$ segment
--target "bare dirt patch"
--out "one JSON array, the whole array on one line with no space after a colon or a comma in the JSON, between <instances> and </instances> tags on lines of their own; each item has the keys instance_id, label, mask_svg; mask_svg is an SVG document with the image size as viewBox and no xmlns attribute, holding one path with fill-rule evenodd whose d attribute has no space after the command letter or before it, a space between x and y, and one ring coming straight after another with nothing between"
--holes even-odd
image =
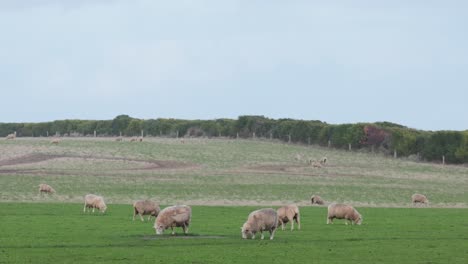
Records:
<instances>
[{"instance_id":1,"label":"bare dirt patch","mask_svg":"<svg viewBox=\"0 0 468 264\"><path fill-rule=\"evenodd\" d=\"M92 166L98 166L95 164L99 164L103 169L106 167L110 167L110 171L158 170L168 170L194 168L198 167L197 165L184 162L168 160L153 160L137 159L118 157L103 157L87 155L87 156L72 155L62 154L64 155L39 153L33 153L5 160L0 160L0 174L13 173L48 173L53 174L57 172L57 170L64 171L72 170L76 172L76 169L67 168L66 164L80 164L83 166L91 165ZM65 164L65 166L61 168L59 164ZM40 168L34 167L40 165ZM59 166L56 167L57 162Z\"/></svg>"}]
</instances>

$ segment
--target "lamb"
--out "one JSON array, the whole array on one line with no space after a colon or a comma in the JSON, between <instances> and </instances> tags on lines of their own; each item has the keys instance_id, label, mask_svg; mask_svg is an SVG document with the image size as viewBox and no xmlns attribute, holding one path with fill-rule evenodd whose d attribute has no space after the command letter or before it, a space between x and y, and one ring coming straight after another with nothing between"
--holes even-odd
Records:
<instances>
[{"instance_id":1,"label":"lamb","mask_svg":"<svg viewBox=\"0 0 468 264\"><path fill-rule=\"evenodd\" d=\"M278 218L278 224L281 224L282 230L284 230L284 224L291 222L291 231L293 231L294 227L294 222L295 220L298 225L298 229L300 230L301 229L300 222L300 214L298 206L294 205L289 205L281 207L277 210Z\"/></svg>"},{"instance_id":2,"label":"lamb","mask_svg":"<svg viewBox=\"0 0 468 264\"><path fill-rule=\"evenodd\" d=\"M154 227L157 235L163 234L166 229L171 228L173 236L175 234L174 227L182 227L184 234L188 233L191 217L192 211L190 206L184 205L177 205L175 206L167 207L162 210L158 215L155 222Z\"/></svg>"},{"instance_id":3,"label":"lamb","mask_svg":"<svg viewBox=\"0 0 468 264\"><path fill-rule=\"evenodd\" d=\"M93 208L92 212L94 213L94 209L96 208L104 214L107 208L107 207L104 201L103 197L97 195L91 194L87 194L84 198L85 201L84 206L83 212L85 213L87 208Z\"/></svg>"},{"instance_id":4,"label":"lamb","mask_svg":"<svg viewBox=\"0 0 468 264\"><path fill-rule=\"evenodd\" d=\"M429 202L426 196L425 195L416 193L417 194L413 194L411 198L412 198L412 201L413 205L419 204L423 204L427 205Z\"/></svg>"},{"instance_id":5,"label":"lamb","mask_svg":"<svg viewBox=\"0 0 468 264\"><path fill-rule=\"evenodd\" d=\"M328 206L328 209L327 224L332 223L333 225L333 218L349 220L352 224L354 224L361 225L362 221L362 217L356 209L350 205L344 204L333 203ZM346 225L348 224L348 221L345 221Z\"/></svg>"},{"instance_id":6,"label":"lamb","mask_svg":"<svg viewBox=\"0 0 468 264\"><path fill-rule=\"evenodd\" d=\"M52 194L56 192L50 185L46 184L39 184L39 193L45 193Z\"/></svg>"},{"instance_id":7,"label":"lamb","mask_svg":"<svg viewBox=\"0 0 468 264\"><path fill-rule=\"evenodd\" d=\"M254 239L257 232L261 232L261 239L264 239L263 231L270 231L270 240L273 240L278 223L278 216L277 211L271 208L264 208L266 209L261 209L254 211L250 213L247 220L241 228L242 238L246 239L250 237Z\"/></svg>"},{"instance_id":8,"label":"lamb","mask_svg":"<svg viewBox=\"0 0 468 264\"><path fill-rule=\"evenodd\" d=\"M311 198L311 203L314 204L323 205L324 203L323 199L320 196L316 195L312 195Z\"/></svg>"},{"instance_id":9,"label":"lamb","mask_svg":"<svg viewBox=\"0 0 468 264\"><path fill-rule=\"evenodd\" d=\"M135 217L137 213L140 217L141 221L145 221L144 220L142 216L145 215L149 215L148 218L148 222L151 218L151 216L157 217L160 211L160 207L155 202L148 200L140 200L133 203L134 214L133 215L133 222L135 219Z\"/></svg>"},{"instance_id":10,"label":"lamb","mask_svg":"<svg viewBox=\"0 0 468 264\"><path fill-rule=\"evenodd\" d=\"M7 140L12 140L16 138L16 134L12 133L13 134L8 134L6 137Z\"/></svg>"}]
</instances>

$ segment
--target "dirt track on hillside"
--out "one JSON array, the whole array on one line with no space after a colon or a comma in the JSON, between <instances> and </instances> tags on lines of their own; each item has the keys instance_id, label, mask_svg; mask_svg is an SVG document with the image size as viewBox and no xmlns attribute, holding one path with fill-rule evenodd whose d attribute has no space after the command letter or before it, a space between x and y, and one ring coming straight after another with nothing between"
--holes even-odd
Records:
<instances>
[{"instance_id":1,"label":"dirt track on hillside","mask_svg":"<svg viewBox=\"0 0 468 264\"><path fill-rule=\"evenodd\" d=\"M148 171L155 170L170 170L191 169L199 167L198 165L183 162L167 160L153 160L137 159L118 157L81 156L75 155L61 155L38 153L30 154L5 160L0 160L0 174L13 174L17 173L22 174L35 174L39 173L56 174L68 174L62 171L67 171L66 167L59 172L49 169L47 165L65 158L77 161L86 162L95 161L106 162L125 162L133 165L133 168L114 168L110 171L139 171L144 170ZM41 168L26 168L30 165L38 164L41 163Z\"/></svg>"}]
</instances>

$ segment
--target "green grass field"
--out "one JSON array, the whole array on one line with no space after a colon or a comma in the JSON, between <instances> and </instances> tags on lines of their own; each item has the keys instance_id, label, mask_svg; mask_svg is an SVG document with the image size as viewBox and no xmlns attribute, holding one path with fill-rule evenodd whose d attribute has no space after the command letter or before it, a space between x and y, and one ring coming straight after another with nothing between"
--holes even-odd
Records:
<instances>
[{"instance_id":1,"label":"green grass field","mask_svg":"<svg viewBox=\"0 0 468 264\"><path fill-rule=\"evenodd\" d=\"M105 215L96 215L83 214L81 204L54 204L2 203L0 207L1 214L0 263L185 263L449 263L466 263L468 256L468 209L357 208L365 217L362 226L346 226L343 221L338 220L332 225L326 225L326 207L301 207L302 227L300 231L278 230L274 241L264 240L242 240L240 234L240 228L250 211L258 207L228 207L194 206L192 222L189 235L185 237L179 229L176 236L170 235L168 230L164 236L156 236L152 227L154 221L148 222L132 221L132 209L130 205L111 205Z\"/></svg>"},{"instance_id":2,"label":"green grass field","mask_svg":"<svg viewBox=\"0 0 468 264\"><path fill-rule=\"evenodd\" d=\"M64 138L60 144L53 146L47 138L19 138L12 141L0 140L0 263L275 263L468 263L468 167L422 163L404 159L395 159L378 154L330 149L316 146L305 146L258 140L146 138L144 142L116 142L109 138ZM292 232L279 230L273 241L241 240L240 229L250 211L264 207L276 207L294 202L300 206L302 217L302 230ZM156 236L151 222L132 221L132 201L149 198L166 205L187 204L193 207L192 227L188 236L178 235ZM339 220L333 225L326 225L326 207L311 207L309 198L313 194L319 194L327 202L345 202L353 204L365 218L362 226L347 226ZM82 199L86 193L95 193L104 196L109 208L105 215L82 214ZM424 208L414 208L410 203L410 195L416 192L427 194L431 204ZM309 158L316 160L327 155L329 162L324 168L313 168L304 161ZM58 191L53 195L39 195L37 186L41 183L48 183ZM303 154L303 160L295 160L296 154Z\"/></svg>"}]
</instances>

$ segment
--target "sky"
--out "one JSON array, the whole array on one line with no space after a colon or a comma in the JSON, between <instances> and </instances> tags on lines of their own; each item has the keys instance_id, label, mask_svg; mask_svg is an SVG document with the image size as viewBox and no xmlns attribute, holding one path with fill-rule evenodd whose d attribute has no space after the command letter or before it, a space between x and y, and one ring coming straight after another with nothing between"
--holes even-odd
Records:
<instances>
[{"instance_id":1,"label":"sky","mask_svg":"<svg viewBox=\"0 0 468 264\"><path fill-rule=\"evenodd\" d=\"M170 1L148 0L30 0L18 1L0 0L0 114L0 122L39 122L68 119L112 119L120 113L143 119L156 118L204 119L235 118L241 115L261 115L271 118L289 118L322 121L333 124L388 121L423 130L468 130L468 1L395 0L391 1L367 0L317 1L311 0L271 1L249 0L184 0Z\"/></svg>"}]
</instances>

